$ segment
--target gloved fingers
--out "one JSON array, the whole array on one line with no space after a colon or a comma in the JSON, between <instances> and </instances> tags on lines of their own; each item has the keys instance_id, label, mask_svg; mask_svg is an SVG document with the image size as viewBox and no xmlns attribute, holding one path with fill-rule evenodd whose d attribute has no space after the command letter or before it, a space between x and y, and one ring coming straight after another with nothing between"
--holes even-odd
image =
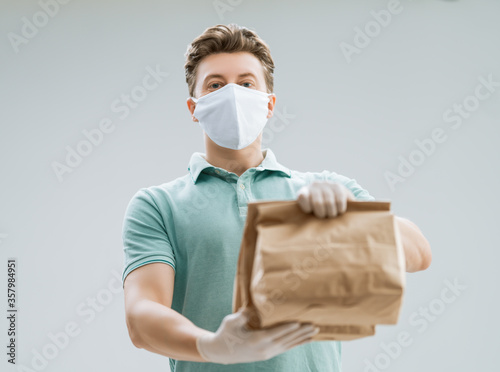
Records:
<instances>
[{"instance_id":1,"label":"gloved fingers","mask_svg":"<svg viewBox=\"0 0 500 372\"><path fill-rule=\"evenodd\" d=\"M286 349L283 351L286 351L297 346L310 342L312 342L312 336L306 336L308 337L298 339L283 345L283 347Z\"/></svg>"},{"instance_id":2,"label":"gloved fingers","mask_svg":"<svg viewBox=\"0 0 500 372\"><path fill-rule=\"evenodd\" d=\"M269 336L261 332L269 332L269 330L265 330L255 331L256 338L253 339L247 346L247 347L258 355L259 355L258 360L266 360L282 353L287 350L286 345L294 341L299 342L311 336L311 325L304 325L285 334L280 337L272 339Z\"/></svg>"},{"instance_id":3,"label":"gloved fingers","mask_svg":"<svg viewBox=\"0 0 500 372\"><path fill-rule=\"evenodd\" d=\"M310 324L306 325L303 325L298 329L282 336L274 339L273 341L282 345L285 345L299 340L317 333L316 327Z\"/></svg>"},{"instance_id":4,"label":"gloved fingers","mask_svg":"<svg viewBox=\"0 0 500 372\"><path fill-rule=\"evenodd\" d=\"M326 217L333 217L337 216L338 212L338 194L335 193L335 184L331 185L324 185L321 189L323 195L323 199L325 204L326 213Z\"/></svg>"},{"instance_id":5,"label":"gloved fingers","mask_svg":"<svg viewBox=\"0 0 500 372\"><path fill-rule=\"evenodd\" d=\"M339 183L334 183L332 187L334 191L336 197L335 200L337 208L337 212L339 215L344 213L345 212L347 208L347 204L348 194L350 191L343 185Z\"/></svg>"},{"instance_id":6,"label":"gloved fingers","mask_svg":"<svg viewBox=\"0 0 500 372\"><path fill-rule=\"evenodd\" d=\"M299 190L297 199L298 203L302 209L305 213L309 213L312 212L312 208L310 200L310 195L309 190L307 186L304 186Z\"/></svg>"},{"instance_id":7,"label":"gloved fingers","mask_svg":"<svg viewBox=\"0 0 500 372\"><path fill-rule=\"evenodd\" d=\"M295 331L299 329L300 329L300 323L298 322L293 322L289 323L276 326L270 329L263 330L259 330L259 331L263 338L265 338L272 342L276 339Z\"/></svg>"},{"instance_id":8,"label":"gloved fingers","mask_svg":"<svg viewBox=\"0 0 500 372\"><path fill-rule=\"evenodd\" d=\"M286 350L287 350L302 343L318 333L320 329L316 327L311 330L309 327L309 329L297 334L295 337L289 337L287 336L281 340L280 339L281 343L285 349Z\"/></svg>"},{"instance_id":9,"label":"gloved fingers","mask_svg":"<svg viewBox=\"0 0 500 372\"><path fill-rule=\"evenodd\" d=\"M319 218L332 217L342 214L347 210L347 200L356 200L354 195L343 183L328 181L313 181L310 185L304 186L299 190L297 198L298 204L305 213L313 212L315 216Z\"/></svg>"},{"instance_id":10,"label":"gloved fingers","mask_svg":"<svg viewBox=\"0 0 500 372\"><path fill-rule=\"evenodd\" d=\"M349 200L354 200L352 201L356 200L355 196L354 195L351 190L350 190L346 188L347 198Z\"/></svg>"},{"instance_id":11,"label":"gloved fingers","mask_svg":"<svg viewBox=\"0 0 500 372\"><path fill-rule=\"evenodd\" d=\"M310 190L310 198L313 211L314 215L319 218L324 218L326 215L326 211L325 202L323 198L323 194L321 190L321 187L311 187Z\"/></svg>"}]
</instances>

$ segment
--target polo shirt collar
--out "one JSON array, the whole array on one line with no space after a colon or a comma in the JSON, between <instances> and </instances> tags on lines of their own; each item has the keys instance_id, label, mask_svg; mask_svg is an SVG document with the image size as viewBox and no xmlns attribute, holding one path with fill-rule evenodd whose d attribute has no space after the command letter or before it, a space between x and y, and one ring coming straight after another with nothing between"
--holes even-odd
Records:
<instances>
[{"instance_id":1,"label":"polo shirt collar","mask_svg":"<svg viewBox=\"0 0 500 372\"><path fill-rule=\"evenodd\" d=\"M225 172L229 172L228 171L218 167L216 167L209 163L205 158L205 153L198 152L194 152L191 156L188 166L188 170L194 183L196 182L200 174L206 169L218 169ZM262 150L264 158L262 162L255 168L258 170L266 170L273 171L291 178L291 173L290 169L284 166L277 161L275 155L270 148Z\"/></svg>"}]
</instances>

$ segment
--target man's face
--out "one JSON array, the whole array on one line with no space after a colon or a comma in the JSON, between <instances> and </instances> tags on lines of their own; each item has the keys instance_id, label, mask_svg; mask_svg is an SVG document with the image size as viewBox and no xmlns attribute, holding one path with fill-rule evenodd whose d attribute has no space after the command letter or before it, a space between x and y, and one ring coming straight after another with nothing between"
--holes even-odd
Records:
<instances>
[{"instance_id":1,"label":"man's face","mask_svg":"<svg viewBox=\"0 0 500 372\"><path fill-rule=\"evenodd\" d=\"M250 89L256 89L267 93L263 67L260 61L252 54L248 52L238 52L234 53L221 53L209 55L202 60L198 67L194 94L196 99L223 87L229 83L234 83ZM268 118L272 116L275 100L275 96L273 94L270 98ZM192 116L195 108L195 103L189 98L187 103ZM198 120L193 117L194 122Z\"/></svg>"}]
</instances>

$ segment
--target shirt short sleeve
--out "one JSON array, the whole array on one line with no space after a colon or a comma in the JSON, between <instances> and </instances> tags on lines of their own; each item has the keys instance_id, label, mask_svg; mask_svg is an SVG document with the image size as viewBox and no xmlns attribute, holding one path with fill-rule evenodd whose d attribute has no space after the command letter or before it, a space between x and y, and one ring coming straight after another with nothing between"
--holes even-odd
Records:
<instances>
[{"instance_id":1,"label":"shirt short sleeve","mask_svg":"<svg viewBox=\"0 0 500 372\"><path fill-rule=\"evenodd\" d=\"M151 194L143 187L134 195L127 206L123 222L122 233L124 260L122 276L122 286L126 277L130 272L139 267L152 262L163 262L169 264L175 271L175 255L170 240L168 236L162 216L158 207Z\"/></svg>"},{"instance_id":2,"label":"shirt short sleeve","mask_svg":"<svg viewBox=\"0 0 500 372\"><path fill-rule=\"evenodd\" d=\"M341 183L349 189L354 195L357 200L372 201L376 198L369 194L369 192L363 188L357 183L356 179L352 179L348 177L338 174L334 172L324 172L325 176L325 180L328 180Z\"/></svg>"}]
</instances>

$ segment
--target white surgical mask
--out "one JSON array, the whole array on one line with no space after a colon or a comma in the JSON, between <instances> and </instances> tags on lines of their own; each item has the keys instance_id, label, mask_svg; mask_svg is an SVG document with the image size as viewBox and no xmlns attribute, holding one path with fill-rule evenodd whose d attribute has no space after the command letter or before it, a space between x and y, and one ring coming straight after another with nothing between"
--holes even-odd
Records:
<instances>
[{"instance_id":1,"label":"white surgical mask","mask_svg":"<svg viewBox=\"0 0 500 372\"><path fill-rule=\"evenodd\" d=\"M265 126L269 118L267 118L269 97L272 93L267 93L257 90L241 86L230 82L223 87L201 97L197 99L193 97L190 98L197 104L193 113L198 120L201 127L216 144L223 147L238 150L246 147L254 142Z\"/></svg>"}]
</instances>

